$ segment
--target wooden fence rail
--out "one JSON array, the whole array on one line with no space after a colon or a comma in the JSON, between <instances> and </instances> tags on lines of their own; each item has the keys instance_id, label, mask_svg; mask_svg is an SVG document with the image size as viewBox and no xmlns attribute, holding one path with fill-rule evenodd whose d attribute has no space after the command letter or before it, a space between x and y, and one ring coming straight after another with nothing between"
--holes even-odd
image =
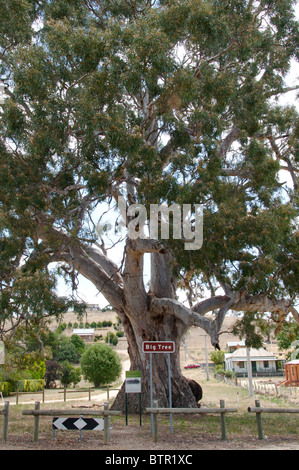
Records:
<instances>
[{"instance_id":1,"label":"wooden fence rail","mask_svg":"<svg viewBox=\"0 0 299 470\"><path fill-rule=\"evenodd\" d=\"M22 413L24 415L32 415L34 418L34 424L33 441L36 442L38 441L39 426L39 420L40 416L51 416L55 417L60 416L76 416L80 417L85 416L104 416L104 443L106 444L109 440L109 422L110 416L119 416L123 414L123 411L112 410L108 409L108 403L105 403L104 410L92 410L80 409L79 411L74 409L40 409L40 402L35 402L35 409L31 410L23 410Z\"/></svg>"},{"instance_id":2,"label":"wooden fence rail","mask_svg":"<svg viewBox=\"0 0 299 470\"><path fill-rule=\"evenodd\" d=\"M256 413L256 418L258 430L258 433L259 439L263 439L264 437L262 423L262 413L299 413L299 408L263 408L260 406L260 402L259 400L255 400L255 407L248 407L248 412L251 412Z\"/></svg>"},{"instance_id":3,"label":"wooden fence rail","mask_svg":"<svg viewBox=\"0 0 299 470\"><path fill-rule=\"evenodd\" d=\"M62 391L58 391L58 393L63 393L64 395L64 402L66 402L66 397L67 393L75 393L88 392L89 396L89 401L91 401L91 392L96 390L94 389L96 388L90 387L87 389L67 389L65 386L64 389ZM100 387L98 388L101 389L106 390L107 394L107 399L109 402L109 391L116 390L120 390L120 388L112 388L112 386L110 385L106 385L108 386Z\"/></svg>"},{"instance_id":4,"label":"wooden fence rail","mask_svg":"<svg viewBox=\"0 0 299 470\"><path fill-rule=\"evenodd\" d=\"M158 408L158 402L156 401L153 402L154 406L153 408L146 408L147 413L153 414L153 437L155 444L158 439L158 415L161 414L221 414L221 436L222 440L226 440L226 413L231 412L236 412L239 410L235 408L226 408L224 400L220 400L220 408Z\"/></svg>"},{"instance_id":5,"label":"wooden fence rail","mask_svg":"<svg viewBox=\"0 0 299 470\"><path fill-rule=\"evenodd\" d=\"M3 439L5 443L7 440L8 429L9 415L9 406L10 402L8 401L6 401L2 410L0 410L0 415L2 415L4 416L3 425Z\"/></svg>"},{"instance_id":6,"label":"wooden fence rail","mask_svg":"<svg viewBox=\"0 0 299 470\"><path fill-rule=\"evenodd\" d=\"M58 391L58 393L63 393L64 395L64 402L66 402L66 397L67 393L83 393L88 392L89 400L90 402L91 400L91 392L95 390L94 389L93 387L90 387L86 389L67 389L65 386L64 389L62 391Z\"/></svg>"},{"instance_id":7,"label":"wooden fence rail","mask_svg":"<svg viewBox=\"0 0 299 470\"><path fill-rule=\"evenodd\" d=\"M16 404L19 404L19 396L22 395L43 394L42 395L42 401L44 404L45 398L45 389L43 388L42 390L31 392L20 392L18 388L16 392L13 392L9 395L12 396L16 396Z\"/></svg>"}]
</instances>

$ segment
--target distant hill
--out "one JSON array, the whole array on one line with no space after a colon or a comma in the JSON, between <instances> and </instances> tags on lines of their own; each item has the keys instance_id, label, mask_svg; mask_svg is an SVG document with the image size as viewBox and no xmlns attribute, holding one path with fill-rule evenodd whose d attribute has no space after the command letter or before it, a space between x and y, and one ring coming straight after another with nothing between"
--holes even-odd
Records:
<instances>
[{"instance_id":1,"label":"distant hill","mask_svg":"<svg viewBox=\"0 0 299 470\"><path fill-rule=\"evenodd\" d=\"M205 331L197 327L193 327L187 332L186 339L186 355L184 343L181 346L181 358L182 362L205 362ZM90 307L79 321L75 312L68 311L64 316L62 321L67 324L83 321L84 326L86 322L90 323L94 322L112 321L112 324L117 322L117 314L113 311L105 311L97 310L93 307ZM241 340L236 336L229 332L238 318L234 316L226 316L222 328L223 334L220 335L220 346L222 350L227 350L227 343ZM285 354L278 350L277 342L275 338L272 338L272 342L266 345L266 349L274 353L279 357L284 358ZM123 338L119 338L118 350L127 351L127 342L124 336ZM210 339L207 335L206 341L207 345L208 357L214 351L214 347L211 344ZM100 329L96 330L98 334L102 334L106 336L108 330L114 331L113 325L112 327ZM60 322L54 321L51 324L50 329L54 331L58 326ZM65 334L70 335L72 334L72 329L65 330Z\"/></svg>"}]
</instances>

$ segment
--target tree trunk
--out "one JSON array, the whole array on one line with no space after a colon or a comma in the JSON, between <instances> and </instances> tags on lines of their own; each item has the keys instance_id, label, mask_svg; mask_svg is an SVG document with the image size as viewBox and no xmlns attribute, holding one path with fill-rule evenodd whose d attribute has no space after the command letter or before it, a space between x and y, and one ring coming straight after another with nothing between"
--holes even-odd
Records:
<instances>
[{"instance_id":1,"label":"tree trunk","mask_svg":"<svg viewBox=\"0 0 299 470\"><path fill-rule=\"evenodd\" d=\"M142 408L150 407L150 354L142 352L142 345L143 341L174 341L175 345L175 352L170 354L171 383L172 403L172 407L197 407L198 405L187 379L182 375L180 365L180 348L182 338L186 331L185 325L179 320L170 315L158 316L157 317L150 307L142 313L140 312L138 316L130 320L127 318L124 323L124 327L128 343L128 351L131 363L131 370L141 370L142 398ZM152 353L152 380L153 400L158 399L160 407L169 407L168 353ZM113 405L113 409L125 410L125 386L124 383ZM128 410L132 413L137 413L139 409L139 398L138 394L130 394L128 398Z\"/></svg>"}]
</instances>

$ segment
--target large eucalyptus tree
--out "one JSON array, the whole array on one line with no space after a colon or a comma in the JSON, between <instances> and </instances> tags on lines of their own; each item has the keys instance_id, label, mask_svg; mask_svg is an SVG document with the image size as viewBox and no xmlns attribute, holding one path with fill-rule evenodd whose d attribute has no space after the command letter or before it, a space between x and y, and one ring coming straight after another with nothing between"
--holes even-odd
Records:
<instances>
[{"instance_id":1,"label":"large eucalyptus tree","mask_svg":"<svg viewBox=\"0 0 299 470\"><path fill-rule=\"evenodd\" d=\"M299 322L298 312L295 307L298 277L298 234L296 230L299 121L295 106L281 106L279 99L291 89L285 81L292 60L298 60L298 26L295 20L293 0L156 0L1 0L1 74L6 93L1 114L0 168L1 174L0 202L1 244L1 325L9 317L13 325L21 318L38 318L63 308L53 292L55 277L62 273L76 280L76 273L80 273L92 282L117 312L124 326L132 368L142 370L146 404L148 399L148 358L141 352L144 340L173 340L177 346L172 358L173 406L196 406L196 400L178 365L181 340L191 326L201 327L211 338L212 344L217 347L224 317L229 310L242 312L248 321L254 311L266 315L280 327L290 313ZM201 249L188 250L188 240L126 237L122 261L118 266L109 255L97 223L104 203L116 204L121 196L128 211L133 204L141 204L150 214L150 204L200 204L203 208L203 244ZM168 404L167 367L165 355L154 355L154 392L161 406ZM150 284L146 286L144 280L144 256L149 253L151 257ZM184 305L177 298L178 288L187 289L189 303ZM122 406L123 389L114 406ZM59 270L49 270L53 263L59 263ZM288 174L287 185L279 176ZM204 315L213 311L213 319Z\"/></svg>"}]
</instances>

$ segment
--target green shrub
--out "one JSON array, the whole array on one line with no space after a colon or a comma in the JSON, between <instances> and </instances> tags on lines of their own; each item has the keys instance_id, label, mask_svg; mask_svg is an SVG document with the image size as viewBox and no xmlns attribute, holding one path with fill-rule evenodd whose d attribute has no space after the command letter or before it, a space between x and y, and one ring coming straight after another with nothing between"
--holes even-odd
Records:
<instances>
[{"instance_id":1,"label":"green shrub","mask_svg":"<svg viewBox=\"0 0 299 470\"><path fill-rule=\"evenodd\" d=\"M102 343L98 343L88 347L81 358L81 368L85 379L94 383L95 387L108 384L114 381L120 376L122 368L120 359L114 350L109 345Z\"/></svg>"},{"instance_id":2,"label":"green shrub","mask_svg":"<svg viewBox=\"0 0 299 470\"><path fill-rule=\"evenodd\" d=\"M12 391L13 393L14 388L12 383L8 382L4 382L0 385L0 389L4 397L7 396L9 396Z\"/></svg>"},{"instance_id":3,"label":"green shrub","mask_svg":"<svg viewBox=\"0 0 299 470\"><path fill-rule=\"evenodd\" d=\"M28 379L26 380L22 380L18 382L17 387L20 392L34 392L43 390L44 386L44 379Z\"/></svg>"},{"instance_id":4,"label":"green shrub","mask_svg":"<svg viewBox=\"0 0 299 470\"><path fill-rule=\"evenodd\" d=\"M118 337L112 332L110 332L109 335L109 340L111 345L116 346L118 343ZM108 334L105 338L105 342L108 343Z\"/></svg>"},{"instance_id":5,"label":"green shrub","mask_svg":"<svg viewBox=\"0 0 299 470\"><path fill-rule=\"evenodd\" d=\"M68 386L72 384L73 384L74 388L78 382L79 383L81 379L81 371L80 367L75 367L71 365L68 361L64 361L61 365L61 369L62 373L60 380L63 386L67 387Z\"/></svg>"}]
</instances>

